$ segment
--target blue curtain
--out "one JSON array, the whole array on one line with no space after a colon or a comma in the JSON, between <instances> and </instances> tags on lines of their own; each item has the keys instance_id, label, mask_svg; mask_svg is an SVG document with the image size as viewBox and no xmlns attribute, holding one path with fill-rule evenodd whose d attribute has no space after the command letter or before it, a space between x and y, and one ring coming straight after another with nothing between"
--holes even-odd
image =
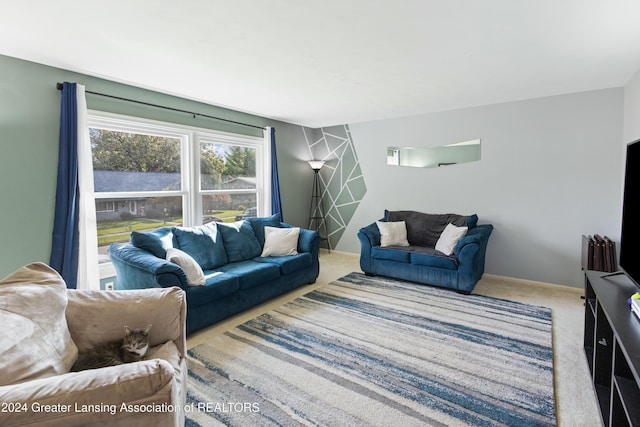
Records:
<instances>
[{"instance_id":1,"label":"blue curtain","mask_svg":"<svg viewBox=\"0 0 640 427\"><path fill-rule=\"evenodd\" d=\"M79 245L78 218L79 211L78 166L78 142L76 84L64 82L62 91L60 125L58 170L56 194L56 201L50 261L51 267L58 271L64 279L68 288L77 288L77 280Z\"/></svg>"},{"instance_id":2,"label":"blue curtain","mask_svg":"<svg viewBox=\"0 0 640 427\"><path fill-rule=\"evenodd\" d=\"M281 221L285 222L284 221L281 200L279 184L278 171L276 150L275 131L274 127L269 128L270 132L271 148L271 159L272 163L271 174L271 180L272 188L271 192L272 198L272 214L280 213Z\"/></svg>"}]
</instances>

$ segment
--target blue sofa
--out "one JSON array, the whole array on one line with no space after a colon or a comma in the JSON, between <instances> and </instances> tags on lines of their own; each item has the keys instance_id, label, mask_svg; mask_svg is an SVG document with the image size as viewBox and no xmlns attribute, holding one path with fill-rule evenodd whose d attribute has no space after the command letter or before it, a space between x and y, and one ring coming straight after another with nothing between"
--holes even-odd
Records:
<instances>
[{"instance_id":1,"label":"blue sofa","mask_svg":"<svg viewBox=\"0 0 640 427\"><path fill-rule=\"evenodd\" d=\"M178 286L186 292L187 308L187 334L198 330L303 285L314 283L319 273L319 235L316 231L300 229L297 245L297 254L282 256L261 256L265 243L265 227L294 228L281 222L278 214L268 217L253 217L231 224L212 223L195 227L163 227L151 232L132 232L130 243L110 245L109 253L117 274L117 289L135 289ZM176 248L185 253L202 268L205 283L201 286L188 285L186 270L165 258L169 248Z\"/></svg>"},{"instance_id":2,"label":"blue sofa","mask_svg":"<svg viewBox=\"0 0 640 427\"><path fill-rule=\"evenodd\" d=\"M452 289L465 294L471 293L484 272L486 247L494 226L489 224L477 225L478 215L465 216L453 214L428 214L412 211L386 211L380 222L405 222L408 246L381 246L381 234L376 222L360 229L358 235L361 245L360 266L365 275L379 275ZM468 232L456 243L451 256L435 250L436 242L446 226L450 223L459 227L468 227Z\"/></svg>"}]
</instances>

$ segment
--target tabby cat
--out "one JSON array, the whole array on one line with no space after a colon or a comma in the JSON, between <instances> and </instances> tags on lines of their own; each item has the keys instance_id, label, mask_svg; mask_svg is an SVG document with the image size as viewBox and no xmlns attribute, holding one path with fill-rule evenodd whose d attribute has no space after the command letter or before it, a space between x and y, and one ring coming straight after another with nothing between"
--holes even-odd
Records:
<instances>
[{"instance_id":1,"label":"tabby cat","mask_svg":"<svg viewBox=\"0 0 640 427\"><path fill-rule=\"evenodd\" d=\"M140 361L145 355L149 346L149 332L152 325L148 325L145 329L131 329L125 326L125 333L123 341L115 341L99 345L95 347L79 353L78 359L71 369L73 371L78 371L118 365L125 363Z\"/></svg>"}]
</instances>

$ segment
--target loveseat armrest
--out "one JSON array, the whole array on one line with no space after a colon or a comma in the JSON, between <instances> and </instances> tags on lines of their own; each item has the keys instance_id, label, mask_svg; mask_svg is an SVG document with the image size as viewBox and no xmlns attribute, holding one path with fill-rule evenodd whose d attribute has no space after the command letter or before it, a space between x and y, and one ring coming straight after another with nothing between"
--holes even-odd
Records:
<instances>
[{"instance_id":1,"label":"loveseat armrest","mask_svg":"<svg viewBox=\"0 0 640 427\"><path fill-rule=\"evenodd\" d=\"M374 266L371 253L373 246L380 246L380 234L379 229L375 222L364 227L359 230L357 236L360 242L361 251L360 256L360 266L362 271L370 274L374 273Z\"/></svg>"},{"instance_id":2,"label":"loveseat armrest","mask_svg":"<svg viewBox=\"0 0 640 427\"><path fill-rule=\"evenodd\" d=\"M68 301L65 313L70 333L74 342L80 350L92 347L99 343L122 339L125 325L131 328L144 328L148 323L152 325L149 335L150 347L173 340L182 358L186 353L186 297L184 291L177 287L136 290L96 291L70 289L67 293Z\"/></svg>"},{"instance_id":3,"label":"loveseat armrest","mask_svg":"<svg viewBox=\"0 0 640 427\"><path fill-rule=\"evenodd\" d=\"M358 231L358 237L363 247L368 247L369 249L380 244L381 237L379 229L376 223L372 223L362 228Z\"/></svg>"},{"instance_id":4,"label":"loveseat armrest","mask_svg":"<svg viewBox=\"0 0 640 427\"><path fill-rule=\"evenodd\" d=\"M486 253L488 241L494 227L489 224L481 224L469 230L467 235L458 242L454 249L454 255L457 257L459 266L458 269L458 290L468 292L472 291L476 283L482 276L484 272Z\"/></svg>"},{"instance_id":5,"label":"loveseat armrest","mask_svg":"<svg viewBox=\"0 0 640 427\"><path fill-rule=\"evenodd\" d=\"M16 410L0 413L0 424L5 427L22 425L45 426L63 426L118 425L127 426L136 425L171 426L180 424L182 408L175 408L169 405L181 406L178 385L174 377L175 371L167 361L154 359L104 368L71 373L0 387L0 401L20 410ZM136 408L145 408L152 404L155 409L164 404L167 410L134 412Z\"/></svg>"},{"instance_id":6,"label":"loveseat armrest","mask_svg":"<svg viewBox=\"0 0 640 427\"><path fill-rule=\"evenodd\" d=\"M459 240L454 248L454 255L459 256L465 246L470 244L474 244L479 245L481 251L486 250L487 243L494 227L490 224L482 224L470 229L469 229L468 233L461 239Z\"/></svg>"},{"instance_id":7,"label":"loveseat armrest","mask_svg":"<svg viewBox=\"0 0 640 427\"><path fill-rule=\"evenodd\" d=\"M123 289L141 289L155 287L165 287L178 286L186 290L188 284L186 275L181 267L176 264L160 258L145 250L134 246L128 243L123 244L112 244L109 248L109 255L118 275L118 285Z\"/></svg>"},{"instance_id":8,"label":"loveseat armrest","mask_svg":"<svg viewBox=\"0 0 640 427\"><path fill-rule=\"evenodd\" d=\"M467 235L458 241L453 251L454 256L459 257L463 249L468 245L476 245L479 247L481 240L480 236L476 235Z\"/></svg>"}]
</instances>

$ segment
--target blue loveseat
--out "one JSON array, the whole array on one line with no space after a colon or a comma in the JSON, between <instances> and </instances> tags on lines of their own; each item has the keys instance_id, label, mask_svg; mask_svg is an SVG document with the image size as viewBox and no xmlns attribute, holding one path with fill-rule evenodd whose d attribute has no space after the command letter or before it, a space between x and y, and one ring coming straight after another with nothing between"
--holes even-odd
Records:
<instances>
[{"instance_id":1,"label":"blue loveseat","mask_svg":"<svg viewBox=\"0 0 640 427\"><path fill-rule=\"evenodd\" d=\"M135 289L178 286L186 291L187 309L187 333L198 330L305 284L314 283L319 273L319 252L320 238L316 231L300 229L296 248L293 242L296 254L280 256L262 256L265 243L266 227L296 229L290 225L280 222L279 214L268 217L252 217L230 224L214 223L193 227L163 227L151 232L132 232L130 243L110 245L109 253L117 274L117 289ZM187 273L192 264L183 267L165 259L168 252L177 252L171 248L178 249L201 267L204 285L194 286L188 282Z\"/></svg>"},{"instance_id":2,"label":"blue loveseat","mask_svg":"<svg viewBox=\"0 0 640 427\"><path fill-rule=\"evenodd\" d=\"M478 225L478 215L465 216L453 214L429 214L412 211L386 211L380 222L405 223L407 242L403 245L381 245L381 234L377 221L360 229L358 235L361 246L360 266L365 275L379 275L402 279L452 289L465 294L471 293L484 272L486 247L494 226L488 224ZM443 253L435 249L439 239L448 224L460 227L467 227L466 234L456 242L451 254Z\"/></svg>"}]
</instances>

